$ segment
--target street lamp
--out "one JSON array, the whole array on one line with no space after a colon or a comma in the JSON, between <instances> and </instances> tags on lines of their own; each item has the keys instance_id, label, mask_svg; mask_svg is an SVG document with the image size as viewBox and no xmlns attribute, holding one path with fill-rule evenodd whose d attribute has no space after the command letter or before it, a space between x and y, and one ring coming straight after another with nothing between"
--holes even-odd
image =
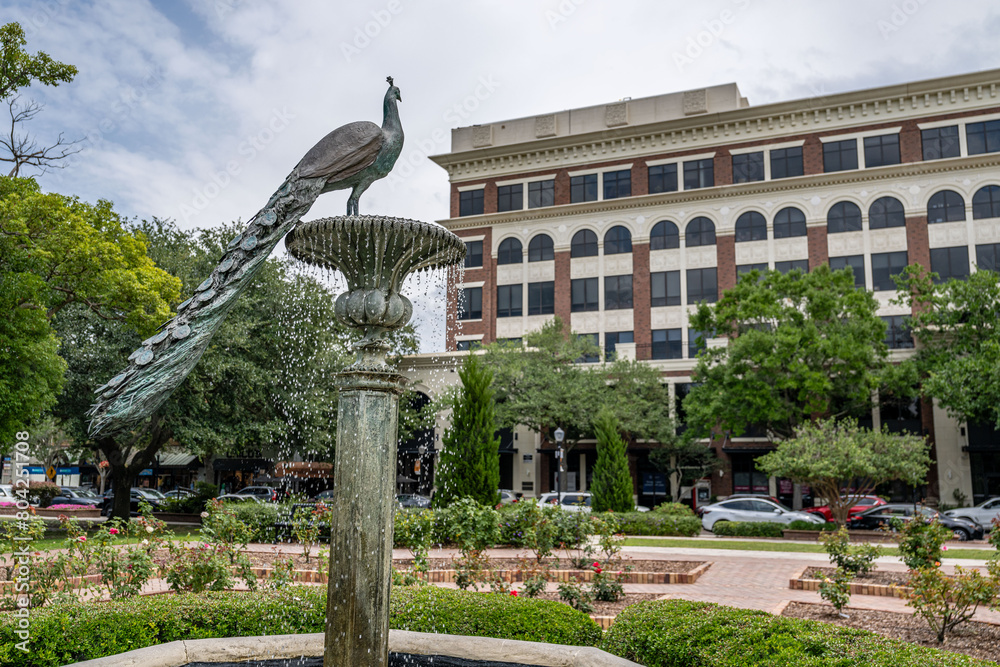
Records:
<instances>
[{"instance_id":1,"label":"street lamp","mask_svg":"<svg viewBox=\"0 0 1000 667\"><path fill-rule=\"evenodd\" d=\"M564 453L562 445L565 435L564 429L557 428L554 435L557 446L556 459L557 457L559 463L557 475L557 504L561 504L561 490L564 467Z\"/></svg>"},{"instance_id":2,"label":"street lamp","mask_svg":"<svg viewBox=\"0 0 1000 667\"><path fill-rule=\"evenodd\" d=\"M420 444L417 449L418 453L418 467L417 465L418 483L417 492L420 493L422 489L422 485L423 467L422 459L427 450L426 445Z\"/></svg>"}]
</instances>

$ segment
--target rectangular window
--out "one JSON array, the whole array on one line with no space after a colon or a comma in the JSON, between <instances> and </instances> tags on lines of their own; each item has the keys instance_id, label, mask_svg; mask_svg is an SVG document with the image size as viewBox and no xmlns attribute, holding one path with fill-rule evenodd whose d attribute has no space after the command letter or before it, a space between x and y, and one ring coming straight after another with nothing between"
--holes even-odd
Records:
<instances>
[{"instance_id":1,"label":"rectangular window","mask_svg":"<svg viewBox=\"0 0 1000 667\"><path fill-rule=\"evenodd\" d=\"M930 248L930 255L931 271L937 273L936 283L943 283L953 278L961 280L968 278L970 269L969 264L968 249L966 245L946 248Z\"/></svg>"},{"instance_id":2,"label":"rectangular window","mask_svg":"<svg viewBox=\"0 0 1000 667\"><path fill-rule=\"evenodd\" d=\"M684 400L696 385L693 383L675 383L674 387L675 393L675 400L674 404L675 410L675 420L678 425L677 431L679 435L686 427L684 425L686 421L686 412L683 405Z\"/></svg>"},{"instance_id":3,"label":"rectangular window","mask_svg":"<svg viewBox=\"0 0 1000 667\"><path fill-rule=\"evenodd\" d=\"M732 155L732 165L733 183L744 183L764 180L764 155L762 151L760 152L747 153Z\"/></svg>"},{"instance_id":4,"label":"rectangular window","mask_svg":"<svg viewBox=\"0 0 1000 667\"><path fill-rule=\"evenodd\" d=\"M655 307L662 306L672 306L681 305L680 271L651 272L651 306Z\"/></svg>"},{"instance_id":5,"label":"rectangular window","mask_svg":"<svg viewBox=\"0 0 1000 667\"><path fill-rule=\"evenodd\" d=\"M909 316L898 315L896 316L884 316L880 318L886 323L886 343L889 349L910 349L914 348L914 343L909 326Z\"/></svg>"},{"instance_id":6,"label":"rectangular window","mask_svg":"<svg viewBox=\"0 0 1000 667\"><path fill-rule=\"evenodd\" d=\"M761 273L761 277L762 279L769 269L768 263L756 263L752 264L737 265L737 276L756 270Z\"/></svg>"},{"instance_id":7,"label":"rectangular window","mask_svg":"<svg viewBox=\"0 0 1000 667\"><path fill-rule=\"evenodd\" d=\"M461 191L458 196L460 200L459 215L462 216L479 215L484 213L484 189Z\"/></svg>"},{"instance_id":8,"label":"rectangular window","mask_svg":"<svg viewBox=\"0 0 1000 667\"><path fill-rule=\"evenodd\" d=\"M498 207L498 212L510 211L523 209L523 184L499 186L497 189Z\"/></svg>"},{"instance_id":9,"label":"rectangular window","mask_svg":"<svg viewBox=\"0 0 1000 667\"><path fill-rule=\"evenodd\" d=\"M586 354L576 360L577 363L595 363L600 361L601 357L600 352L599 354L599 334L595 333L589 334L577 334L578 339L584 339L590 341L598 349L595 353Z\"/></svg>"},{"instance_id":10,"label":"rectangular window","mask_svg":"<svg viewBox=\"0 0 1000 667\"><path fill-rule=\"evenodd\" d=\"M794 269L798 269L805 273L809 272L809 264L808 260L794 260L790 261L783 261L775 262L775 270L782 274L786 274Z\"/></svg>"},{"instance_id":11,"label":"rectangular window","mask_svg":"<svg viewBox=\"0 0 1000 667\"><path fill-rule=\"evenodd\" d=\"M575 279L571 281L571 312L578 312L595 311L599 310L599 279L595 277L591 278Z\"/></svg>"},{"instance_id":12,"label":"rectangular window","mask_svg":"<svg viewBox=\"0 0 1000 667\"><path fill-rule=\"evenodd\" d=\"M923 160L931 160L955 157L959 157L961 153L958 126L952 126L922 130L921 135Z\"/></svg>"},{"instance_id":13,"label":"rectangular window","mask_svg":"<svg viewBox=\"0 0 1000 667\"><path fill-rule=\"evenodd\" d=\"M622 275L618 276L605 276L605 310L622 309L629 309L633 307L632 286L632 275Z\"/></svg>"},{"instance_id":14,"label":"rectangular window","mask_svg":"<svg viewBox=\"0 0 1000 667\"><path fill-rule=\"evenodd\" d=\"M497 317L520 317L522 314L522 284L515 284L513 285L501 285L497 287Z\"/></svg>"},{"instance_id":15,"label":"rectangular window","mask_svg":"<svg viewBox=\"0 0 1000 667\"><path fill-rule=\"evenodd\" d=\"M906 251L871 254L872 267L873 291L889 291L898 289L893 277L900 274L908 263L908 256Z\"/></svg>"},{"instance_id":16,"label":"rectangular window","mask_svg":"<svg viewBox=\"0 0 1000 667\"><path fill-rule=\"evenodd\" d=\"M522 346L522 337L509 337L507 338L498 338L497 342L511 347L518 348Z\"/></svg>"},{"instance_id":17,"label":"rectangular window","mask_svg":"<svg viewBox=\"0 0 1000 667\"><path fill-rule=\"evenodd\" d=\"M613 361L615 357L616 348L618 344L630 343L634 343L634 338L632 330L625 332L605 332L605 361Z\"/></svg>"},{"instance_id":18,"label":"rectangular window","mask_svg":"<svg viewBox=\"0 0 1000 667\"><path fill-rule=\"evenodd\" d=\"M457 351L468 351L477 349L482 346L482 340L463 340L456 342L456 347Z\"/></svg>"},{"instance_id":19,"label":"rectangular window","mask_svg":"<svg viewBox=\"0 0 1000 667\"><path fill-rule=\"evenodd\" d=\"M995 244L984 244L976 246L976 261L978 270L988 270L1000 273L1000 243Z\"/></svg>"},{"instance_id":20,"label":"rectangular window","mask_svg":"<svg viewBox=\"0 0 1000 667\"><path fill-rule=\"evenodd\" d=\"M631 194L631 169L608 172L603 173L604 195L604 200L630 196Z\"/></svg>"},{"instance_id":21,"label":"rectangular window","mask_svg":"<svg viewBox=\"0 0 1000 667\"><path fill-rule=\"evenodd\" d=\"M864 255L859 255L855 256L829 257L829 263L831 270L840 270L848 267L852 269L854 276L855 287L860 288L865 288L866 284L864 262Z\"/></svg>"},{"instance_id":22,"label":"rectangular window","mask_svg":"<svg viewBox=\"0 0 1000 667\"><path fill-rule=\"evenodd\" d=\"M684 189L689 190L714 186L714 161L711 157L706 159L683 162L684 178Z\"/></svg>"},{"instance_id":23,"label":"rectangular window","mask_svg":"<svg viewBox=\"0 0 1000 667\"><path fill-rule=\"evenodd\" d=\"M900 164L899 134L894 134L863 138L865 158L865 164L867 168L890 165Z\"/></svg>"},{"instance_id":24,"label":"rectangular window","mask_svg":"<svg viewBox=\"0 0 1000 667\"><path fill-rule=\"evenodd\" d=\"M554 314L554 281L528 283L528 315L541 315Z\"/></svg>"},{"instance_id":25,"label":"rectangular window","mask_svg":"<svg viewBox=\"0 0 1000 667\"><path fill-rule=\"evenodd\" d=\"M771 178L776 179L800 176L804 175L802 146L782 149L774 149L770 151Z\"/></svg>"},{"instance_id":26,"label":"rectangular window","mask_svg":"<svg viewBox=\"0 0 1000 667\"><path fill-rule=\"evenodd\" d=\"M474 288L463 288L460 295L459 304L459 320L475 320L482 319L482 287L476 287Z\"/></svg>"},{"instance_id":27,"label":"rectangular window","mask_svg":"<svg viewBox=\"0 0 1000 667\"><path fill-rule=\"evenodd\" d=\"M550 206L554 206L554 180L537 181L528 184L528 208L530 209Z\"/></svg>"},{"instance_id":28,"label":"rectangular window","mask_svg":"<svg viewBox=\"0 0 1000 667\"><path fill-rule=\"evenodd\" d=\"M466 242L467 250L464 266L467 268L477 268L483 266L483 241L471 241Z\"/></svg>"},{"instance_id":29,"label":"rectangular window","mask_svg":"<svg viewBox=\"0 0 1000 667\"><path fill-rule=\"evenodd\" d=\"M699 302L715 303L718 299L717 278L717 268L713 268L693 269L687 269L687 304L692 305Z\"/></svg>"},{"instance_id":30,"label":"rectangular window","mask_svg":"<svg viewBox=\"0 0 1000 667\"><path fill-rule=\"evenodd\" d=\"M683 358L682 329L663 329L652 331L651 359L678 359Z\"/></svg>"},{"instance_id":31,"label":"rectangular window","mask_svg":"<svg viewBox=\"0 0 1000 667\"><path fill-rule=\"evenodd\" d=\"M1000 120L975 123L970 123L966 125L967 140L968 148L968 154L972 155L1000 151Z\"/></svg>"},{"instance_id":32,"label":"rectangular window","mask_svg":"<svg viewBox=\"0 0 1000 667\"><path fill-rule=\"evenodd\" d=\"M845 170L858 169L857 141L854 138L849 140L828 142L823 144L824 162L824 172L833 172Z\"/></svg>"},{"instance_id":33,"label":"rectangular window","mask_svg":"<svg viewBox=\"0 0 1000 667\"><path fill-rule=\"evenodd\" d=\"M648 190L649 194L677 191L678 187L677 170L677 164L665 164L661 165L652 166L648 168Z\"/></svg>"},{"instance_id":34,"label":"rectangular window","mask_svg":"<svg viewBox=\"0 0 1000 667\"><path fill-rule=\"evenodd\" d=\"M706 349L708 339L712 336L707 332L703 332L690 328L688 330L688 358L693 359L697 358L698 354L702 351Z\"/></svg>"},{"instance_id":35,"label":"rectangular window","mask_svg":"<svg viewBox=\"0 0 1000 667\"><path fill-rule=\"evenodd\" d=\"M587 174L589 175L571 177L570 182L570 199L572 203L595 201L598 199L598 174Z\"/></svg>"}]
</instances>

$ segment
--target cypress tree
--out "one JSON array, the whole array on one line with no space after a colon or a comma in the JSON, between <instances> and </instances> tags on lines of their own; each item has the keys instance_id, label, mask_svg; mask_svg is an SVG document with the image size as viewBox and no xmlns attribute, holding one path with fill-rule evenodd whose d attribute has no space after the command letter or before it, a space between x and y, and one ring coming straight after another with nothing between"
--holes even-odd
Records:
<instances>
[{"instance_id":1,"label":"cypress tree","mask_svg":"<svg viewBox=\"0 0 1000 667\"><path fill-rule=\"evenodd\" d=\"M596 512L609 511L623 512L634 510L633 493L633 483L629 472L626 443L619 434L618 420L609 410L605 409L599 412L593 423L597 442L597 458L594 468L591 487L592 499L592 511Z\"/></svg>"},{"instance_id":2,"label":"cypress tree","mask_svg":"<svg viewBox=\"0 0 1000 667\"><path fill-rule=\"evenodd\" d=\"M451 424L444 435L433 505L437 507L444 507L461 498L468 497L483 505L494 506L499 502L499 439L496 435L496 421L494 395L492 387L493 373L475 354L468 354L459 373L462 384L454 403Z\"/></svg>"}]
</instances>

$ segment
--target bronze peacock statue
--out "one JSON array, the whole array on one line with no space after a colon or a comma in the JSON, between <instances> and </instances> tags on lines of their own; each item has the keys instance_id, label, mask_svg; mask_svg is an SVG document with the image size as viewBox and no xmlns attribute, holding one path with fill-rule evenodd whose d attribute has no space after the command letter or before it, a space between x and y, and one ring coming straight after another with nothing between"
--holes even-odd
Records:
<instances>
[{"instance_id":1,"label":"bronze peacock statue","mask_svg":"<svg viewBox=\"0 0 1000 667\"><path fill-rule=\"evenodd\" d=\"M360 197L373 182L386 176L400 155L404 138L397 107L401 99L399 90L388 76L389 87L384 98L382 127L367 121L352 122L332 131L308 151L265 205L230 243L218 266L197 288L194 296L178 306L177 315L160 327L160 331L146 340L129 357L129 366L96 391L98 399L89 412L91 436L110 435L128 430L156 412L196 365L222 321L280 240L300 221L321 193L352 188L347 204L347 215L358 215Z\"/></svg>"}]
</instances>

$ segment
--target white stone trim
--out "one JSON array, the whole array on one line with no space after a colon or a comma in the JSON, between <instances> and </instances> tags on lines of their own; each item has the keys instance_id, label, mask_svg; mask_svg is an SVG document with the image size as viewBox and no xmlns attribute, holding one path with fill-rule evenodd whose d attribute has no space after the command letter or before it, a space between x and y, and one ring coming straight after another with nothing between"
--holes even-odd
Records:
<instances>
[{"instance_id":1,"label":"white stone trim","mask_svg":"<svg viewBox=\"0 0 1000 667\"><path fill-rule=\"evenodd\" d=\"M741 155L759 152L763 153L767 153L771 146L763 145L758 145L752 147L738 148L729 150L730 155Z\"/></svg>"},{"instance_id":2,"label":"white stone trim","mask_svg":"<svg viewBox=\"0 0 1000 667\"><path fill-rule=\"evenodd\" d=\"M645 163L647 167L658 166L673 163L679 163L682 158L676 157L666 158L650 160L646 160Z\"/></svg>"},{"instance_id":3,"label":"white stone trim","mask_svg":"<svg viewBox=\"0 0 1000 667\"><path fill-rule=\"evenodd\" d=\"M470 282L472 283L467 282L458 284L457 287L458 289L473 288L480 287L484 287L485 281Z\"/></svg>"},{"instance_id":4,"label":"white stone trim","mask_svg":"<svg viewBox=\"0 0 1000 667\"><path fill-rule=\"evenodd\" d=\"M485 234L479 234L481 235L467 236L458 236L464 243L479 241L485 241Z\"/></svg>"},{"instance_id":5,"label":"white stone trim","mask_svg":"<svg viewBox=\"0 0 1000 667\"><path fill-rule=\"evenodd\" d=\"M717 151L688 155L678 156L674 159L680 162L686 162L707 159L713 159L716 155Z\"/></svg>"},{"instance_id":6,"label":"white stone trim","mask_svg":"<svg viewBox=\"0 0 1000 667\"><path fill-rule=\"evenodd\" d=\"M472 191L482 189L484 190L486 183L482 182L477 184L471 185L458 186L457 189L460 192Z\"/></svg>"}]
</instances>

